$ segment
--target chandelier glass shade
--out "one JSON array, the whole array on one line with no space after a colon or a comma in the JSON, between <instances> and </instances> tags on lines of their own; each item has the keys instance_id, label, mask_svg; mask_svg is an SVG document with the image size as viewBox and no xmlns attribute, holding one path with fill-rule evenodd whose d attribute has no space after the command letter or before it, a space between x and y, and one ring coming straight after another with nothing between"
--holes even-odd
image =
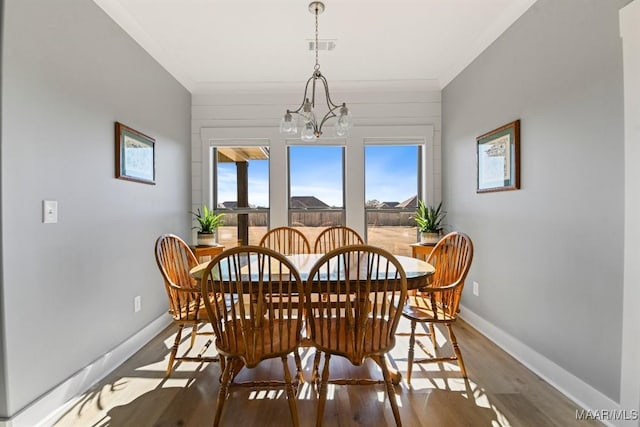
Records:
<instances>
[{"instance_id":1,"label":"chandelier glass shade","mask_svg":"<svg viewBox=\"0 0 640 427\"><path fill-rule=\"evenodd\" d=\"M327 79L321 74L318 58L318 15L322 13L325 7L322 2L315 1L310 3L309 10L315 17L315 56L316 60L312 76L307 80L301 105L295 110L287 109L280 125L280 133L296 135L298 130L297 118L301 123L301 132L300 136L303 141L314 141L323 134L322 129L324 124L330 119L338 117L335 123L335 135L340 137L348 135L349 130L352 126L351 115L345 103L337 104L331 100ZM316 100L321 104L321 97L324 97L328 112L321 117L316 114ZM320 95L317 100L316 91Z\"/></svg>"}]
</instances>

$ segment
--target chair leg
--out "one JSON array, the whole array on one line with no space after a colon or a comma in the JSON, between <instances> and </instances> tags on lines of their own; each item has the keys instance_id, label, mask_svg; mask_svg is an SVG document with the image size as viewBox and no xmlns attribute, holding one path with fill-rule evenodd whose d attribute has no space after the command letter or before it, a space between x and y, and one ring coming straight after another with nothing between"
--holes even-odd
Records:
<instances>
[{"instance_id":1,"label":"chair leg","mask_svg":"<svg viewBox=\"0 0 640 427\"><path fill-rule=\"evenodd\" d=\"M184 325L179 325L178 332L177 330L176 336L173 347L172 347L168 364L166 372L165 377L169 377L171 373L176 357L180 341L181 341L181 337Z\"/></svg>"},{"instance_id":2,"label":"chair leg","mask_svg":"<svg viewBox=\"0 0 640 427\"><path fill-rule=\"evenodd\" d=\"M297 349L293 352L297 371L297 375L299 379L300 383L304 383L304 378L302 368L302 364L300 356Z\"/></svg>"},{"instance_id":3,"label":"chair leg","mask_svg":"<svg viewBox=\"0 0 640 427\"><path fill-rule=\"evenodd\" d=\"M322 353L320 351L316 350L314 355L314 359L312 373L312 382L316 384L319 379L319 367L321 356Z\"/></svg>"},{"instance_id":4,"label":"chair leg","mask_svg":"<svg viewBox=\"0 0 640 427\"><path fill-rule=\"evenodd\" d=\"M221 373L219 378L219 382L222 383L222 376L226 368L227 363L226 362L226 358L223 356L219 354L218 355L220 367L220 371Z\"/></svg>"},{"instance_id":5,"label":"chair leg","mask_svg":"<svg viewBox=\"0 0 640 427\"><path fill-rule=\"evenodd\" d=\"M194 347L198 329L198 324L196 323L194 323L191 330L191 340L189 349L193 348Z\"/></svg>"},{"instance_id":6,"label":"chair leg","mask_svg":"<svg viewBox=\"0 0 640 427\"><path fill-rule=\"evenodd\" d=\"M318 406L316 423L316 427L321 427L323 418L325 405L326 401L328 384L329 372L330 354L326 352L324 360L324 365L322 374L322 378L319 389L319 399Z\"/></svg>"},{"instance_id":7,"label":"chair leg","mask_svg":"<svg viewBox=\"0 0 640 427\"><path fill-rule=\"evenodd\" d=\"M298 415L295 394L292 383L291 375L288 364L287 355L282 357L285 381L285 385L290 412L292 420L294 427L298 427L299 425ZM299 360L299 354L298 357Z\"/></svg>"},{"instance_id":8,"label":"chair leg","mask_svg":"<svg viewBox=\"0 0 640 427\"><path fill-rule=\"evenodd\" d=\"M432 343L434 348L434 352L437 348L437 342L436 337L434 324L433 323L429 323L429 327Z\"/></svg>"},{"instance_id":9,"label":"chair leg","mask_svg":"<svg viewBox=\"0 0 640 427\"><path fill-rule=\"evenodd\" d=\"M454 352L458 361L463 378L467 378L466 368L465 367L461 352L458 345L456 338L453 332L452 326L449 322L445 325L447 326L450 338Z\"/></svg>"},{"instance_id":10,"label":"chair leg","mask_svg":"<svg viewBox=\"0 0 640 427\"><path fill-rule=\"evenodd\" d=\"M395 391L390 375L388 367L385 360L384 361L384 356L379 356L381 360L379 364L381 368L384 380L387 393L393 413L394 417L397 427L401 427L402 425L399 411L396 400Z\"/></svg>"},{"instance_id":11,"label":"chair leg","mask_svg":"<svg viewBox=\"0 0 640 427\"><path fill-rule=\"evenodd\" d=\"M414 358L415 334L417 322L413 319L411 322L411 331L409 343L408 355L407 378L407 384L410 384L411 380L412 370Z\"/></svg>"},{"instance_id":12,"label":"chair leg","mask_svg":"<svg viewBox=\"0 0 640 427\"><path fill-rule=\"evenodd\" d=\"M231 371L232 364L230 360L226 360L224 370L222 376L221 383L218 395L216 406L216 411L214 421L214 427L219 426L223 408L228 394L228 389L230 381Z\"/></svg>"}]
</instances>

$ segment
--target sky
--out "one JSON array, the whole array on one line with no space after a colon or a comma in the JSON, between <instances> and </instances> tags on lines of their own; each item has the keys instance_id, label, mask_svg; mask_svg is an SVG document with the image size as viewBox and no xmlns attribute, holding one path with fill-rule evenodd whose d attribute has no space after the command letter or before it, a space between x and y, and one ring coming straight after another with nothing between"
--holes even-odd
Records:
<instances>
[{"instance_id":1,"label":"sky","mask_svg":"<svg viewBox=\"0 0 640 427\"><path fill-rule=\"evenodd\" d=\"M383 202L393 201L401 202L418 194L418 146L389 146L373 145L365 147L365 201L376 200Z\"/></svg>"},{"instance_id":2,"label":"sky","mask_svg":"<svg viewBox=\"0 0 640 427\"><path fill-rule=\"evenodd\" d=\"M290 162L290 191L292 196L315 196L330 206L343 207L343 172L343 147L331 146L290 146L289 150ZM401 202L417 194L418 182L418 146L383 146L373 145L365 147L365 201L372 200ZM251 160L249 166L249 203L253 206L268 207L268 160ZM220 163L218 167L218 202L237 200L236 189L236 171L234 163Z\"/></svg>"}]
</instances>

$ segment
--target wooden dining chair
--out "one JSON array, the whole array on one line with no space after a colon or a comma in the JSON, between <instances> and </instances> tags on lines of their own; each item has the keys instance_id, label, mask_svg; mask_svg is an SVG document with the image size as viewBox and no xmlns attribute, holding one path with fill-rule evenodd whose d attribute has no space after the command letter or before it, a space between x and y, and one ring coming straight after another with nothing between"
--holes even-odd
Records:
<instances>
[{"instance_id":1,"label":"wooden dining chair","mask_svg":"<svg viewBox=\"0 0 640 427\"><path fill-rule=\"evenodd\" d=\"M315 240L314 247L314 253L325 253L343 246L359 244L364 244L364 241L360 235L354 230L346 226L332 226L322 231Z\"/></svg>"},{"instance_id":2,"label":"wooden dining chair","mask_svg":"<svg viewBox=\"0 0 640 427\"><path fill-rule=\"evenodd\" d=\"M260 247L268 248L284 255L303 254L308 254L311 252L308 240L304 234L296 228L284 226L272 229L263 236L259 243ZM299 379L304 380L302 373L302 364L300 356L296 349L294 353ZM299 304L298 296L291 298L287 296L283 296L281 298L290 299Z\"/></svg>"},{"instance_id":3,"label":"wooden dining chair","mask_svg":"<svg viewBox=\"0 0 640 427\"><path fill-rule=\"evenodd\" d=\"M321 378L318 382L319 400L316 425L321 427L329 383L344 385L368 385L384 383L397 426L401 424L394 388L384 356L395 346L395 333L407 294L407 279L402 266L394 256L383 249L365 245L350 245L330 251L317 261L310 271L306 286L307 318L310 331L310 339L316 349L325 355ZM328 379L331 355L344 357L356 366L362 366L369 357L380 366L384 380L362 379ZM314 362L314 372L318 369Z\"/></svg>"},{"instance_id":4,"label":"wooden dining chair","mask_svg":"<svg viewBox=\"0 0 640 427\"><path fill-rule=\"evenodd\" d=\"M457 361L463 377L467 379L467 375L461 352L451 325L456 321L464 282L470 268L473 257L473 244L468 235L458 232L452 232L443 237L436 245L426 261L435 267L435 273L431 283L428 287L422 288L409 297L402 314L411 321L411 329L408 354L407 384L411 381L413 363L429 363L449 361ZM433 324L440 323L447 327L454 354L452 357L432 357L420 359L414 359L414 352L417 323L428 323L434 349L438 349Z\"/></svg>"},{"instance_id":5,"label":"wooden dining chair","mask_svg":"<svg viewBox=\"0 0 640 427\"><path fill-rule=\"evenodd\" d=\"M295 228L291 227L279 227L271 230L266 233L259 242L259 246L268 248L284 255L301 254L306 254L310 253L310 245L308 240L302 232Z\"/></svg>"},{"instance_id":6,"label":"wooden dining chair","mask_svg":"<svg viewBox=\"0 0 640 427\"><path fill-rule=\"evenodd\" d=\"M212 332L200 332L198 328L200 323L208 321L199 284L189 274L190 269L196 266L198 262L188 245L178 236L171 234L164 234L157 239L155 245L155 256L158 267L163 277L169 303L169 312L178 328L170 356L166 372L166 377L171 374L175 361L193 361L202 362L219 361L214 357L206 357L202 355L212 341L207 341L203 350L196 357L183 356L178 358L177 353L182 336L184 326L191 326L191 341L189 351L193 347L197 335L212 335Z\"/></svg>"},{"instance_id":7,"label":"wooden dining chair","mask_svg":"<svg viewBox=\"0 0 640 427\"><path fill-rule=\"evenodd\" d=\"M282 255L270 249L256 246L243 246L230 249L217 256L209 263L202 276L202 293L210 297L204 299L206 310L216 336L215 343L219 353L225 360L217 401L214 426L219 425L224 405L231 386L266 387L285 386L293 426L299 426L295 394L287 357L289 353L296 351L300 344L303 319L302 310L288 298L278 298L282 296L299 295L304 305L304 284L294 266ZM235 383L234 379L240 367L255 368L261 361L280 357L284 372L284 381L268 381ZM219 302L232 300L232 304Z\"/></svg>"},{"instance_id":8,"label":"wooden dining chair","mask_svg":"<svg viewBox=\"0 0 640 427\"><path fill-rule=\"evenodd\" d=\"M315 240L313 253L323 254L344 246L358 244L364 244L364 241L356 231L346 226L330 226L322 231ZM317 367L321 356L321 352L316 352L314 358L314 366ZM315 375L317 375L317 370L313 370L314 379L315 381Z\"/></svg>"}]
</instances>

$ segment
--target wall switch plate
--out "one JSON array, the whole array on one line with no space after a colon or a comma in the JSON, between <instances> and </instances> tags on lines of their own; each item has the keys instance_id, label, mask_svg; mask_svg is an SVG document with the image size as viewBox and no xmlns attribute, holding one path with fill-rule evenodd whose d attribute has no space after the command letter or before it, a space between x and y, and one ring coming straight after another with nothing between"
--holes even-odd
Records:
<instances>
[{"instance_id":1,"label":"wall switch plate","mask_svg":"<svg viewBox=\"0 0 640 427\"><path fill-rule=\"evenodd\" d=\"M479 296L479 283L475 281L473 283L473 295L478 296Z\"/></svg>"},{"instance_id":2,"label":"wall switch plate","mask_svg":"<svg viewBox=\"0 0 640 427\"><path fill-rule=\"evenodd\" d=\"M57 201L43 200L43 223L58 223L58 206Z\"/></svg>"},{"instance_id":3,"label":"wall switch plate","mask_svg":"<svg viewBox=\"0 0 640 427\"><path fill-rule=\"evenodd\" d=\"M134 297L134 312L139 312L141 309L141 296L138 296Z\"/></svg>"}]
</instances>

